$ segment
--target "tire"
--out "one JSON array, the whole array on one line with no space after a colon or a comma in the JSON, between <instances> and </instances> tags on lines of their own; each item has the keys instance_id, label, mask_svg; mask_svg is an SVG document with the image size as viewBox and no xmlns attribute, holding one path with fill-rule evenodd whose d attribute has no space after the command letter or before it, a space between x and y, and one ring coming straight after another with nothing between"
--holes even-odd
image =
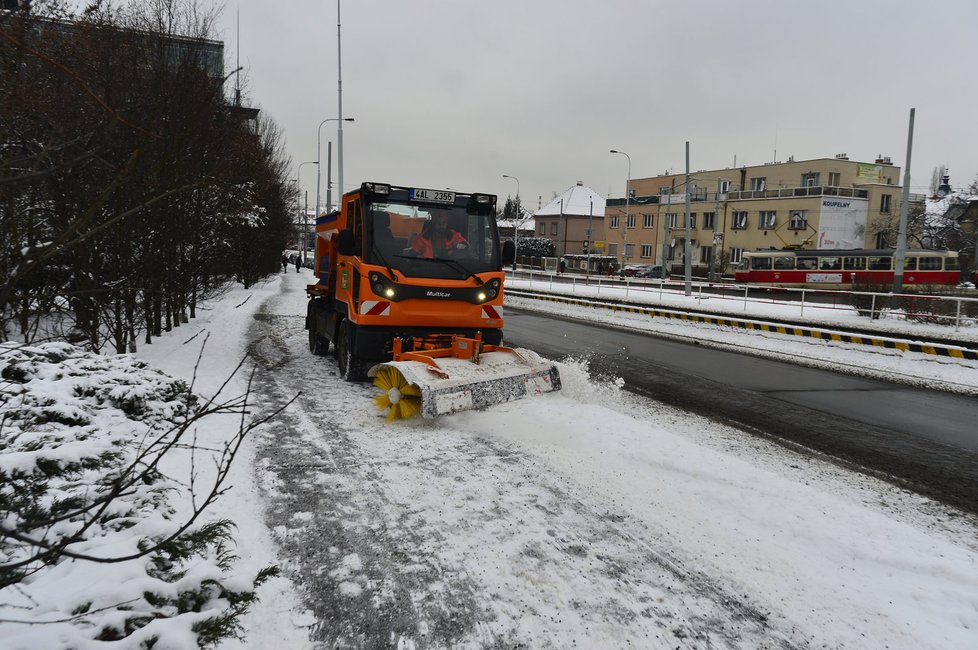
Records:
<instances>
[{"instance_id":1,"label":"tire","mask_svg":"<svg viewBox=\"0 0 978 650\"><path fill-rule=\"evenodd\" d=\"M340 326L336 343L337 365L341 379L350 382L362 381L367 378L365 364L354 355L352 348L353 329L348 320L343 320Z\"/></svg>"},{"instance_id":2,"label":"tire","mask_svg":"<svg viewBox=\"0 0 978 650\"><path fill-rule=\"evenodd\" d=\"M314 303L310 302L307 311L306 325L308 332L309 351L316 356L323 356L327 354L329 350L329 340L318 332L316 325L316 317Z\"/></svg>"},{"instance_id":3,"label":"tire","mask_svg":"<svg viewBox=\"0 0 978 650\"><path fill-rule=\"evenodd\" d=\"M311 353L316 356L324 356L328 354L329 350L329 340L324 337L320 336L315 328L314 322L309 329L309 348Z\"/></svg>"}]
</instances>

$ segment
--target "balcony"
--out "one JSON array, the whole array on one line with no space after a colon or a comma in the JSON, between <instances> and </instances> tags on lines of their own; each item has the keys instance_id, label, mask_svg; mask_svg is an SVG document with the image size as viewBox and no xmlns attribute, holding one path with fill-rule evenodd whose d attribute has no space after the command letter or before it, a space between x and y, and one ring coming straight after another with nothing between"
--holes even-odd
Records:
<instances>
[{"instance_id":1,"label":"balcony","mask_svg":"<svg viewBox=\"0 0 978 650\"><path fill-rule=\"evenodd\" d=\"M741 200L775 198L790 198L814 196L833 196L859 198L868 198L868 190L848 187L824 186L811 186L809 187L802 187L754 190L732 191L728 193L727 200Z\"/></svg>"}]
</instances>

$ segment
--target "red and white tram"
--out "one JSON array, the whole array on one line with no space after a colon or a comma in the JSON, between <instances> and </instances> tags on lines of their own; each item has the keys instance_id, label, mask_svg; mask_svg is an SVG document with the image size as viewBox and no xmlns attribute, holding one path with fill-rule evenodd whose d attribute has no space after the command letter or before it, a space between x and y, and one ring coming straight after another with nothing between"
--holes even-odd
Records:
<instances>
[{"instance_id":1,"label":"red and white tram","mask_svg":"<svg viewBox=\"0 0 978 650\"><path fill-rule=\"evenodd\" d=\"M892 285L894 276L894 250L848 249L822 250L789 249L746 251L735 271L735 281L750 284L780 286L784 287L851 288L855 285ZM904 285L957 285L962 279L957 251L913 249L905 252L903 279Z\"/></svg>"}]
</instances>

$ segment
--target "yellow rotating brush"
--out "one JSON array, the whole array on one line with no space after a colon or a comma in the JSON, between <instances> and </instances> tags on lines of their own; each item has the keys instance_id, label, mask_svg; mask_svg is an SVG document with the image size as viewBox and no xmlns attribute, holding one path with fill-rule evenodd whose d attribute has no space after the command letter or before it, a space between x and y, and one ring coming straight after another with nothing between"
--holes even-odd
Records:
<instances>
[{"instance_id":1,"label":"yellow rotating brush","mask_svg":"<svg viewBox=\"0 0 978 650\"><path fill-rule=\"evenodd\" d=\"M378 371L374 381L374 386L384 391L373 398L377 409L381 411L389 409L386 419L390 421L415 417L421 413L421 390L416 386L408 383L400 371L391 367L383 367Z\"/></svg>"}]
</instances>

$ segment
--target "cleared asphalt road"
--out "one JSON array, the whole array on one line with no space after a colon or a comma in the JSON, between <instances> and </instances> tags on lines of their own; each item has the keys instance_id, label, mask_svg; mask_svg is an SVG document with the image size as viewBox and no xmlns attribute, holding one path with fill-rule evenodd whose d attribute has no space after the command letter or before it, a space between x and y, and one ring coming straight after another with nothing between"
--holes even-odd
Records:
<instances>
[{"instance_id":1,"label":"cleared asphalt road","mask_svg":"<svg viewBox=\"0 0 978 650\"><path fill-rule=\"evenodd\" d=\"M551 358L588 356L592 370L623 377L629 390L769 437L826 453L840 461L962 509L978 514L978 399L910 387L687 343L509 308L506 315L506 343L529 348Z\"/></svg>"}]
</instances>

